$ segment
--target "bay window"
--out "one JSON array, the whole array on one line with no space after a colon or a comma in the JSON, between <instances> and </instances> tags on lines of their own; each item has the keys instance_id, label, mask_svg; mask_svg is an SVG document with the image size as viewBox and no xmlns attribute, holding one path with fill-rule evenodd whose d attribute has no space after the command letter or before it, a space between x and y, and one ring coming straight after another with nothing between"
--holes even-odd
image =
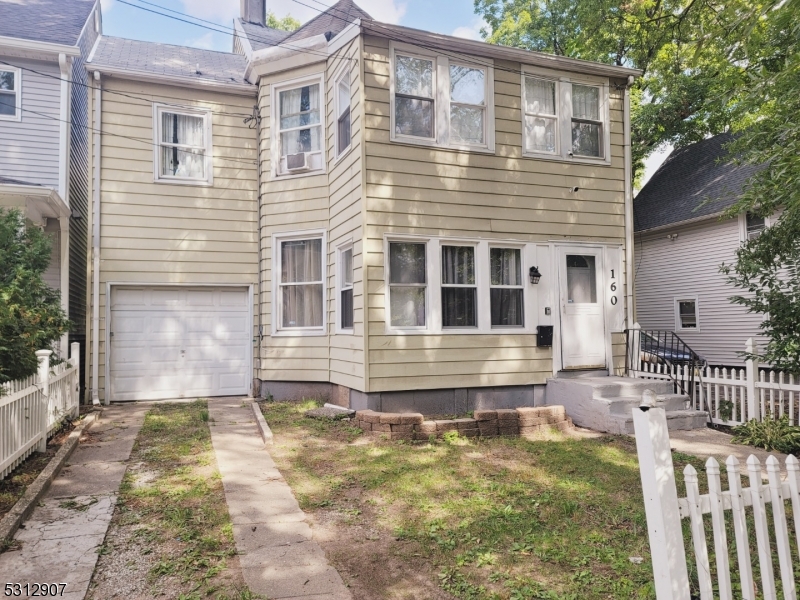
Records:
<instances>
[{"instance_id":1,"label":"bay window","mask_svg":"<svg viewBox=\"0 0 800 600\"><path fill-rule=\"evenodd\" d=\"M21 116L20 69L0 68L0 119L7 120L20 120Z\"/></svg>"},{"instance_id":2,"label":"bay window","mask_svg":"<svg viewBox=\"0 0 800 600\"><path fill-rule=\"evenodd\" d=\"M276 175L302 174L307 171L320 170L324 168L323 151L324 139L323 130L324 122L321 97L322 83L321 77L316 77L311 80L301 83L276 89L272 99L277 108L275 117L277 134L273 157L276 165Z\"/></svg>"},{"instance_id":3,"label":"bay window","mask_svg":"<svg viewBox=\"0 0 800 600\"><path fill-rule=\"evenodd\" d=\"M177 182L210 182L211 178L210 149L210 117L209 113L179 112L173 109L156 106L157 139L156 180L171 180Z\"/></svg>"},{"instance_id":4,"label":"bay window","mask_svg":"<svg viewBox=\"0 0 800 600\"><path fill-rule=\"evenodd\" d=\"M521 250L517 248L499 248L491 247L490 252L490 278L491 327L524 327L524 288L522 274Z\"/></svg>"},{"instance_id":5,"label":"bay window","mask_svg":"<svg viewBox=\"0 0 800 600\"><path fill-rule=\"evenodd\" d=\"M542 69L528 67L522 78L523 108L523 150L525 155L546 158L558 158L566 160L609 163L610 145L608 137L609 118L608 99L608 81L600 78L580 78L574 79Z\"/></svg>"},{"instance_id":6,"label":"bay window","mask_svg":"<svg viewBox=\"0 0 800 600\"><path fill-rule=\"evenodd\" d=\"M391 140L437 146L490 151L494 151L493 70L490 59L482 59L474 63L427 51L401 43L392 43L391 96Z\"/></svg>"},{"instance_id":7,"label":"bay window","mask_svg":"<svg viewBox=\"0 0 800 600\"><path fill-rule=\"evenodd\" d=\"M426 244L410 242L390 242L389 247L389 294L390 322L392 327L401 328L425 328L427 321L426 308L427 278Z\"/></svg>"},{"instance_id":8,"label":"bay window","mask_svg":"<svg viewBox=\"0 0 800 600\"><path fill-rule=\"evenodd\" d=\"M277 238L277 278L278 330L324 330L324 287L323 240L321 236L296 239Z\"/></svg>"},{"instance_id":9,"label":"bay window","mask_svg":"<svg viewBox=\"0 0 800 600\"><path fill-rule=\"evenodd\" d=\"M442 276L441 288L442 310L442 326L446 328L451 327L477 327L477 290L475 266L475 248L471 246L455 246L443 245L441 270Z\"/></svg>"}]
</instances>

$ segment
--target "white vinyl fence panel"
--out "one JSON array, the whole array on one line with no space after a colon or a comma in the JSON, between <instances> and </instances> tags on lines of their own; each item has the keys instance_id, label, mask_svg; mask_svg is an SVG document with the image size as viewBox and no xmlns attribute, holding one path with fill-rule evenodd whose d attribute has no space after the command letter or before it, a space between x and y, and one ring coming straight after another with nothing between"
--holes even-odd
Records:
<instances>
[{"instance_id":1,"label":"white vinyl fence panel","mask_svg":"<svg viewBox=\"0 0 800 600\"><path fill-rule=\"evenodd\" d=\"M52 352L48 350L37 352L39 371L37 375L1 384L3 392L0 396L0 479L4 478L23 461L35 451L45 451L47 440L59 427L66 417L77 416L79 408L79 344L73 343L71 347L71 356L69 361L50 368L49 357Z\"/></svg>"}]
</instances>

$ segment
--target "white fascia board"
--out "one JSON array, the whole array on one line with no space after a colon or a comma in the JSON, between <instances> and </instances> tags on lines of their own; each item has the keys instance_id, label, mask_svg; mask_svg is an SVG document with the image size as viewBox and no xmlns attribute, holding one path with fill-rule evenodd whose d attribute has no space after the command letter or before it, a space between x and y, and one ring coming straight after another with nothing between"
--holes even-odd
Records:
<instances>
[{"instance_id":1,"label":"white fascia board","mask_svg":"<svg viewBox=\"0 0 800 600\"><path fill-rule=\"evenodd\" d=\"M46 203L53 213L59 217L69 217L71 213L70 209L61 197L56 190L42 186L15 184L0 184L0 195L7 195L21 197L31 200L42 200Z\"/></svg>"},{"instance_id":2,"label":"white fascia board","mask_svg":"<svg viewBox=\"0 0 800 600\"><path fill-rule=\"evenodd\" d=\"M249 82L252 76L261 77L266 75L317 63L326 61L329 55L328 41L323 34L283 45L266 48L254 52L252 59L249 63L245 73L245 77Z\"/></svg>"},{"instance_id":3,"label":"white fascia board","mask_svg":"<svg viewBox=\"0 0 800 600\"><path fill-rule=\"evenodd\" d=\"M252 60L253 52L252 46L248 37L241 24L239 19L234 19L234 29L235 33L239 39L245 52L245 57L247 58L248 62Z\"/></svg>"},{"instance_id":4,"label":"white fascia board","mask_svg":"<svg viewBox=\"0 0 800 600\"><path fill-rule=\"evenodd\" d=\"M29 40L4 36L0 36L0 52L4 52L12 53L17 56L48 60L57 61L59 54L64 54L68 56L76 57L80 56L80 49L76 46L74 46Z\"/></svg>"},{"instance_id":5,"label":"white fascia board","mask_svg":"<svg viewBox=\"0 0 800 600\"><path fill-rule=\"evenodd\" d=\"M85 68L91 72L99 72L104 75L147 82L191 88L202 88L221 92L255 97L258 89L253 85L198 78L186 78L127 69L123 69L86 63Z\"/></svg>"}]
</instances>

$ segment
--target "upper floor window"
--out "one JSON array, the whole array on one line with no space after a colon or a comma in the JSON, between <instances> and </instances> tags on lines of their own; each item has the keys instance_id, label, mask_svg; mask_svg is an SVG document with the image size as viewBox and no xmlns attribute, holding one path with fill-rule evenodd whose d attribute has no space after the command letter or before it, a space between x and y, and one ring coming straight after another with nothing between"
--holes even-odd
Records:
<instances>
[{"instance_id":1,"label":"upper floor window","mask_svg":"<svg viewBox=\"0 0 800 600\"><path fill-rule=\"evenodd\" d=\"M405 44L395 43L392 47L391 140L429 145L490 151L494 150L493 109L493 68L487 65L488 59L476 60L474 64L467 60L453 60L448 56L429 53Z\"/></svg>"},{"instance_id":2,"label":"upper floor window","mask_svg":"<svg viewBox=\"0 0 800 600\"><path fill-rule=\"evenodd\" d=\"M0 69L0 119L9 120L20 120L21 115L20 70L16 69Z\"/></svg>"},{"instance_id":3,"label":"upper floor window","mask_svg":"<svg viewBox=\"0 0 800 600\"><path fill-rule=\"evenodd\" d=\"M277 106L276 123L276 138L277 156L274 156L277 164L276 174L281 175L296 174L313 170L320 170L324 167L323 152L323 131L324 121L321 96L322 84L321 77L315 77L313 80L276 89L276 94L273 99Z\"/></svg>"},{"instance_id":4,"label":"upper floor window","mask_svg":"<svg viewBox=\"0 0 800 600\"><path fill-rule=\"evenodd\" d=\"M766 227L766 219L753 214L754 213L747 212L745 216L745 240L750 240L759 236Z\"/></svg>"},{"instance_id":5,"label":"upper floor window","mask_svg":"<svg viewBox=\"0 0 800 600\"><path fill-rule=\"evenodd\" d=\"M570 160L601 161L609 163L610 145L608 137L608 84L600 81L571 81L565 77L557 78L537 70L533 73L523 75L523 151L529 155L558 157Z\"/></svg>"},{"instance_id":6,"label":"upper floor window","mask_svg":"<svg viewBox=\"0 0 800 600\"><path fill-rule=\"evenodd\" d=\"M337 80L335 85L337 124L336 135L336 153L339 157L348 150L351 144L351 94L350 73L346 69Z\"/></svg>"},{"instance_id":7,"label":"upper floor window","mask_svg":"<svg viewBox=\"0 0 800 600\"><path fill-rule=\"evenodd\" d=\"M208 113L180 112L162 107L156 107L157 133L158 138L156 179L180 182L210 182L212 178L211 170L210 117Z\"/></svg>"}]
</instances>

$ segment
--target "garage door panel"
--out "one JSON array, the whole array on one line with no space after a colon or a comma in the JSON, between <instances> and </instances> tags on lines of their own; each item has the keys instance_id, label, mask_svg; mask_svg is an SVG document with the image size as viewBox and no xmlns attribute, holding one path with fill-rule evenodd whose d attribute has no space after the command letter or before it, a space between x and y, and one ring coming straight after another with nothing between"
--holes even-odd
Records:
<instances>
[{"instance_id":1,"label":"garage door panel","mask_svg":"<svg viewBox=\"0 0 800 600\"><path fill-rule=\"evenodd\" d=\"M244 394L249 391L252 368L250 361L252 340L249 293L246 288L137 287L121 288L114 286L112 290L111 311L110 387L112 400L160 399L169 398Z\"/></svg>"}]
</instances>

